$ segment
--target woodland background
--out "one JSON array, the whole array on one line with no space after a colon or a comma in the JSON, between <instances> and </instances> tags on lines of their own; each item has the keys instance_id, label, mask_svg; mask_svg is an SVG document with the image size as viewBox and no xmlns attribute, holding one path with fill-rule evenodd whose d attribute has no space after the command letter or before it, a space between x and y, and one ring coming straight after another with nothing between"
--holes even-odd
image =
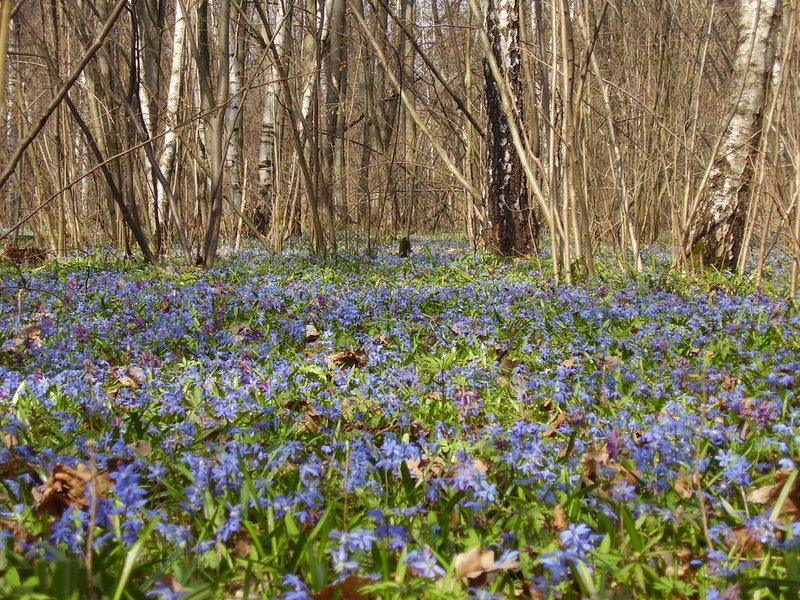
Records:
<instances>
[{"instance_id":1,"label":"woodland background","mask_svg":"<svg viewBox=\"0 0 800 600\"><path fill-rule=\"evenodd\" d=\"M471 243L514 255L539 251L552 257L554 278L569 281L576 271L594 272L593 258L601 248L612 248L621 264L641 270L641 248L660 240L672 248L674 265L687 271L704 264L760 272L770 251L780 251L796 259L800 249L800 92L797 1L534 0L530 2L457 0L280 0L267 3L231 0L24 0L2 3L5 84L0 215L5 242L23 246L25 235L59 255L100 242L142 253L151 263L175 248L189 261L212 266L221 241L237 245L248 236L277 252L294 236L307 235L316 254L355 244L373 253L374 240L443 231L464 231ZM723 217L737 242L713 256L709 251L720 210L709 208L716 188L723 188L733 206ZM505 219L525 234L513 245L496 226ZM517 182L516 199L495 186Z\"/></svg>"}]
</instances>

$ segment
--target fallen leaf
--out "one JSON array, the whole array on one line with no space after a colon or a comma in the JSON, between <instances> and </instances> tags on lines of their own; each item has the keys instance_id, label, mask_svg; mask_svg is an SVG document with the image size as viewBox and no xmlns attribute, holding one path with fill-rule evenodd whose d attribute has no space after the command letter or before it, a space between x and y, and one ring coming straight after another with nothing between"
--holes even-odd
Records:
<instances>
[{"instance_id":1,"label":"fallen leaf","mask_svg":"<svg viewBox=\"0 0 800 600\"><path fill-rule=\"evenodd\" d=\"M673 483L673 487L675 490L682 498L687 499L691 498L694 494L694 489L698 483L697 474L680 473Z\"/></svg>"},{"instance_id":2,"label":"fallen leaf","mask_svg":"<svg viewBox=\"0 0 800 600\"><path fill-rule=\"evenodd\" d=\"M311 410L308 410L304 415L300 421L298 425L301 432L308 433L316 433L319 429L318 423L321 417Z\"/></svg>"},{"instance_id":3,"label":"fallen leaf","mask_svg":"<svg viewBox=\"0 0 800 600\"><path fill-rule=\"evenodd\" d=\"M442 474L446 466L444 460L438 456L432 458L428 456L421 456L423 457L412 459L408 459L405 461L411 475L414 479L427 481Z\"/></svg>"},{"instance_id":4,"label":"fallen leaf","mask_svg":"<svg viewBox=\"0 0 800 600\"><path fill-rule=\"evenodd\" d=\"M312 324L307 324L305 328L305 341L308 343L317 341L320 337L320 333L318 329Z\"/></svg>"},{"instance_id":5,"label":"fallen leaf","mask_svg":"<svg viewBox=\"0 0 800 600\"><path fill-rule=\"evenodd\" d=\"M737 385L738 381L736 377L726 372L722 377L720 382L720 386L725 390L730 392L734 391Z\"/></svg>"},{"instance_id":6,"label":"fallen leaf","mask_svg":"<svg viewBox=\"0 0 800 600\"><path fill-rule=\"evenodd\" d=\"M172 592L178 594L184 591L184 587L173 575L169 574L163 574L157 579L161 584Z\"/></svg>"},{"instance_id":7,"label":"fallen leaf","mask_svg":"<svg viewBox=\"0 0 800 600\"><path fill-rule=\"evenodd\" d=\"M25 546L31 544L36 540L36 536L29 531L20 523L12 521L0 520L0 529L4 529L11 532L12 538L14 541L14 551L18 553L23 553L25 550Z\"/></svg>"},{"instance_id":8,"label":"fallen leaf","mask_svg":"<svg viewBox=\"0 0 800 600\"><path fill-rule=\"evenodd\" d=\"M7 454L0 462L0 479L8 479L16 477L19 473L21 467L23 466L24 462L20 457L13 454Z\"/></svg>"},{"instance_id":9,"label":"fallen leaf","mask_svg":"<svg viewBox=\"0 0 800 600\"><path fill-rule=\"evenodd\" d=\"M724 538L724 542L729 551L734 551L741 555L748 555L759 559L762 555L762 544L758 537L752 529L745 525L739 525L730 529Z\"/></svg>"},{"instance_id":10,"label":"fallen leaf","mask_svg":"<svg viewBox=\"0 0 800 600\"><path fill-rule=\"evenodd\" d=\"M32 323L22 327L19 331L16 332L10 343L7 342L4 346L4 351L17 352L21 352L24 348L38 347L42 346L41 329L39 323Z\"/></svg>"},{"instance_id":11,"label":"fallen leaf","mask_svg":"<svg viewBox=\"0 0 800 600\"><path fill-rule=\"evenodd\" d=\"M347 368L352 367L356 367L360 368L366 366L368 359L367 352L362 349L351 350L347 349L344 349L328 355L327 357L331 362L337 366Z\"/></svg>"},{"instance_id":12,"label":"fallen leaf","mask_svg":"<svg viewBox=\"0 0 800 600\"><path fill-rule=\"evenodd\" d=\"M615 367L620 364L621 360L618 356L612 355L606 355L598 359L597 364L598 368L603 370L607 370Z\"/></svg>"},{"instance_id":13,"label":"fallen leaf","mask_svg":"<svg viewBox=\"0 0 800 600\"><path fill-rule=\"evenodd\" d=\"M147 457L153 452L151 444L145 440L138 440L127 445L127 448L139 456L143 457Z\"/></svg>"},{"instance_id":14,"label":"fallen leaf","mask_svg":"<svg viewBox=\"0 0 800 600\"><path fill-rule=\"evenodd\" d=\"M245 558L249 555L251 546L251 539L247 533L247 532L242 529L237 533L236 542L234 549L234 554L239 558Z\"/></svg>"},{"instance_id":15,"label":"fallen leaf","mask_svg":"<svg viewBox=\"0 0 800 600\"><path fill-rule=\"evenodd\" d=\"M138 366L129 366L125 372L125 376L129 378L135 382L139 386L143 386L147 379L146 371L142 367Z\"/></svg>"},{"instance_id":16,"label":"fallen leaf","mask_svg":"<svg viewBox=\"0 0 800 600\"><path fill-rule=\"evenodd\" d=\"M472 459L472 467L484 475L488 472L489 468L488 464L483 461L479 459Z\"/></svg>"},{"instance_id":17,"label":"fallen leaf","mask_svg":"<svg viewBox=\"0 0 800 600\"><path fill-rule=\"evenodd\" d=\"M480 585L485 582L487 575L491 573L515 570L520 567L515 554L506 560L499 563L495 561L495 555L493 550L485 550L475 547L463 553L458 554L455 558L455 571L457 576L462 578L465 584L470 585Z\"/></svg>"},{"instance_id":18,"label":"fallen leaf","mask_svg":"<svg viewBox=\"0 0 800 600\"><path fill-rule=\"evenodd\" d=\"M328 585L319 592L311 595L314 600L369 600L372 596L361 591L364 587L373 583L372 579L359 575L349 575L341 581Z\"/></svg>"},{"instance_id":19,"label":"fallen leaf","mask_svg":"<svg viewBox=\"0 0 800 600\"><path fill-rule=\"evenodd\" d=\"M570 368L574 367L577 363L576 359L572 357L564 360L558 365L561 367L566 368Z\"/></svg>"},{"instance_id":20,"label":"fallen leaf","mask_svg":"<svg viewBox=\"0 0 800 600\"><path fill-rule=\"evenodd\" d=\"M594 481L600 473L601 467L607 466L610 460L608 451L606 446L604 444L603 447L592 451L587 451L582 455L580 460L584 468L584 476Z\"/></svg>"},{"instance_id":21,"label":"fallen leaf","mask_svg":"<svg viewBox=\"0 0 800 600\"><path fill-rule=\"evenodd\" d=\"M562 425L567 421L567 417L566 413L561 412L556 418L550 425L548 429L541 433L541 438L548 438L552 436L557 432L558 428Z\"/></svg>"},{"instance_id":22,"label":"fallen leaf","mask_svg":"<svg viewBox=\"0 0 800 600\"><path fill-rule=\"evenodd\" d=\"M93 479L90 467L84 464L80 464L74 469L64 465L58 464L53 467L50 477L43 485L33 489L33 493L39 515L47 513L59 516L69 507L84 509L89 507L89 497L87 493L87 488L90 481L94 480L95 493L102 498L113 483L108 469L96 473Z\"/></svg>"},{"instance_id":23,"label":"fallen leaf","mask_svg":"<svg viewBox=\"0 0 800 600\"><path fill-rule=\"evenodd\" d=\"M553 513L550 519L550 527L559 532L567 529L568 525L566 514L564 509L561 504L556 504L553 510Z\"/></svg>"},{"instance_id":24,"label":"fallen leaf","mask_svg":"<svg viewBox=\"0 0 800 600\"><path fill-rule=\"evenodd\" d=\"M789 477L793 473L793 469L781 469L775 473L775 479L776 483L758 488L750 492L746 497L747 501L756 504L768 506L773 508L778 500ZM791 487L782 505L779 507L777 516L782 518L787 521L792 521L800 519L800 478L796 474L794 480L791 484Z\"/></svg>"},{"instance_id":25,"label":"fallen leaf","mask_svg":"<svg viewBox=\"0 0 800 600\"><path fill-rule=\"evenodd\" d=\"M468 579L473 579L484 573L491 568L494 563L494 552L491 550L482 551L478 546L463 553L458 554L455 558L455 571L457 576Z\"/></svg>"}]
</instances>

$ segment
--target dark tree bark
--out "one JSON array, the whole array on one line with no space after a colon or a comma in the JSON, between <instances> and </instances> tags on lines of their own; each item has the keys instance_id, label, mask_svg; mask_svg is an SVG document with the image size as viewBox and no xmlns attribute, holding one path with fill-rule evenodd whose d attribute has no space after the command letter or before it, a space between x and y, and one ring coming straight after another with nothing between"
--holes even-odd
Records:
<instances>
[{"instance_id":1,"label":"dark tree bark","mask_svg":"<svg viewBox=\"0 0 800 600\"><path fill-rule=\"evenodd\" d=\"M527 255L534 249L534 229L528 204L526 182L521 162L512 140L509 119L514 119L518 127L521 122L523 101L519 45L519 14L516 0L488 0L485 4L486 29L491 49L491 53L502 81L495 77L496 72L491 67L489 55L484 57L484 65L487 114L488 181L486 195L489 222L486 240L490 249L504 256ZM508 99L504 109L503 94Z\"/></svg>"}]
</instances>

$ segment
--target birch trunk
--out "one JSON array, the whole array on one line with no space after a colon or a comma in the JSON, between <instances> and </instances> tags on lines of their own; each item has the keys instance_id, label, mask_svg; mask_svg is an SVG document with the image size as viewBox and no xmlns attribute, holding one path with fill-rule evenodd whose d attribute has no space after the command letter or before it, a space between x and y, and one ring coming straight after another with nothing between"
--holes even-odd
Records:
<instances>
[{"instance_id":1,"label":"birch trunk","mask_svg":"<svg viewBox=\"0 0 800 600\"><path fill-rule=\"evenodd\" d=\"M277 170L278 160L276 138L276 132L280 130L280 114L277 110L280 91L280 76L276 60L271 60L265 72L265 97L262 115L258 156L258 191L259 203L256 209L256 222L260 227L261 233L266 234L270 229L273 249L279 253L282 249L284 230L283 214L287 198L276 198ZM274 16L276 25L274 40L270 40L265 32L263 36L266 41L274 45L278 57L284 59L289 20L283 0L279 0L275 3Z\"/></svg>"},{"instance_id":2,"label":"birch trunk","mask_svg":"<svg viewBox=\"0 0 800 600\"><path fill-rule=\"evenodd\" d=\"M162 45L161 34L163 17L157 0L135 0L134 5L134 13L138 29L136 50L139 74L138 81L138 88L143 126L148 139L153 136L159 116L159 105L158 100L161 78L160 66ZM150 223L151 231L155 233L156 245L160 246L160 233L158 208L156 191L158 178L153 168L149 168L150 177L145 186L147 212ZM143 157L142 164L147 165L146 157Z\"/></svg>"},{"instance_id":3,"label":"birch trunk","mask_svg":"<svg viewBox=\"0 0 800 600\"><path fill-rule=\"evenodd\" d=\"M484 7L486 28L491 51L503 80L498 81L491 70L488 57L484 59L484 67L488 123L487 136L488 163L487 204L488 227L487 241L490 248L502 255L527 255L533 248L533 236L529 225L526 183L520 159L512 141L509 119L515 119L519 125L522 112L522 93L520 67L518 6L516 0L487 0ZM504 86L512 105L512 110L507 112L503 108L500 86Z\"/></svg>"},{"instance_id":4,"label":"birch trunk","mask_svg":"<svg viewBox=\"0 0 800 600\"><path fill-rule=\"evenodd\" d=\"M242 203L243 189L242 166L242 154L243 138L242 131L243 109L243 94L242 83L244 71L244 56L246 51L245 42L244 25L241 13L239 13L234 30L233 40L230 45L229 60L230 67L229 80L229 92L230 100L228 105L227 124L227 129L230 133L230 141L227 147L226 158L226 166L229 177L231 189L231 198L233 206L240 207ZM246 12L246 3L243 3L243 11Z\"/></svg>"},{"instance_id":5,"label":"birch trunk","mask_svg":"<svg viewBox=\"0 0 800 600\"><path fill-rule=\"evenodd\" d=\"M766 94L774 61L775 39L777 34L781 8L781 0L740 0L739 42L734 63L734 81L739 95L734 97L732 117L722 138L718 155L714 159L693 210L688 236L690 255L705 265L729 270L735 267L741 247L754 164L758 152Z\"/></svg>"},{"instance_id":6,"label":"birch trunk","mask_svg":"<svg viewBox=\"0 0 800 600\"><path fill-rule=\"evenodd\" d=\"M167 98L164 116L165 120L164 145L159 162L159 166L165 178L168 182L172 181L177 145L177 140L175 132L177 121L184 63L183 59L186 33L186 19L182 9L182 0L175 0L175 22L172 41L172 55ZM167 193L161 183L157 181L158 226L168 232L169 214L169 206Z\"/></svg>"}]
</instances>

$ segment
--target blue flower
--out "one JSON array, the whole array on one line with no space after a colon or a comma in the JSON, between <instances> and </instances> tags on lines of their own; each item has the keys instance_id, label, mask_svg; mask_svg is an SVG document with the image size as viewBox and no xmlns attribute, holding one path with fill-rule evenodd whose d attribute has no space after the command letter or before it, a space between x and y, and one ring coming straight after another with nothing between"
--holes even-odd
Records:
<instances>
[{"instance_id":1,"label":"blue flower","mask_svg":"<svg viewBox=\"0 0 800 600\"><path fill-rule=\"evenodd\" d=\"M593 533L589 526L584 523L571 524L563 531L559 535L560 541L564 550L569 557L579 559L584 558L587 553L593 550L598 542L602 539L601 535Z\"/></svg>"},{"instance_id":2,"label":"blue flower","mask_svg":"<svg viewBox=\"0 0 800 600\"><path fill-rule=\"evenodd\" d=\"M745 457L741 456L730 450L726 451L719 451L715 457L721 467L723 467L722 475L725 481L731 484L746 486L750 483L750 475L748 471L748 463Z\"/></svg>"},{"instance_id":3,"label":"blue flower","mask_svg":"<svg viewBox=\"0 0 800 600\"><path fill-rule=\"evenodd\" d=\"M445 574L445 570L439 566L437 561L431 552L430 548L426 546L422 551L415 550L408 553L406 557L405 562L416 576L430 579L434 579L441 577Z\"/></svg>"},{"instance_id":4,"label":"blue flower","mask_svg":"<svg viewBox=\"0 0 800 600\"><path fill-rule=\"evenodd\" d=\"M228 504L229 513L227 518L217 532L217 539L223 542L227 541L231 536L237 534L240 528L241 524L240 505L232 505Z\"/></svg>"}]
</instances>

